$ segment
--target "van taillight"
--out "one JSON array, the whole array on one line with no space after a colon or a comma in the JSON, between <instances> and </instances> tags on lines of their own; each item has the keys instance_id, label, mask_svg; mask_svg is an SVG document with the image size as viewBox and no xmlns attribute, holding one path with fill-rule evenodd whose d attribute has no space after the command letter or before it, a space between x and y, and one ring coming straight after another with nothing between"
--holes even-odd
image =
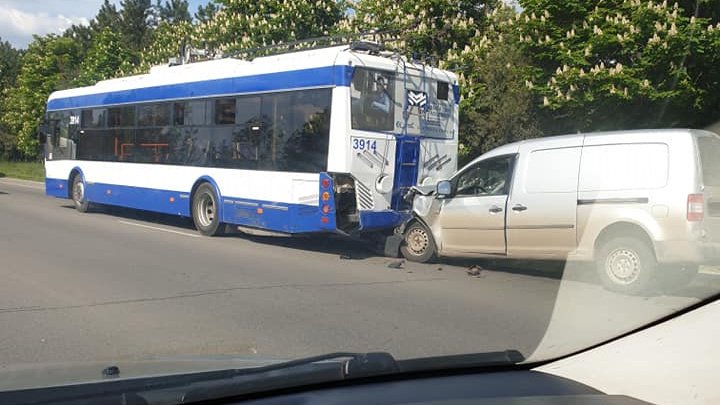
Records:
<instances>
[{"instance_id":1,"label":"van taillight","mask_svg":"<svg viewBox=\"0 0 720 405\"><path fill-rule=\"evenodd\" d=\"M695 222L698 221L702 221L704 217L704 198L703 194L689 194L687 201L687 220Z\"/></svg>"}]
</instances>

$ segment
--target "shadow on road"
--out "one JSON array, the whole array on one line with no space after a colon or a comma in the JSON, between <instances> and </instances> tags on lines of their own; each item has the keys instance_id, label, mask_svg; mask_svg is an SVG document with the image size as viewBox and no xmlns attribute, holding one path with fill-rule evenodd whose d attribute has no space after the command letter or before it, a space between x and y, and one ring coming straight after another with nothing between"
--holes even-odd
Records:
<instances>
[{"instance_id":1,"label":"shadow on road","mask_svg":"<svg viewBox=\"0 0 720 405\"><path fill-rule=\"evenodd\" d=\"M366 242L333 234L299 235L291 237L273 236L258 236L246 234L239 231L232 231L218 237L228 238L237 237L259 243L293 249L317 252L322 253L335 254L344 259L353 260L359 260L377 256L371 251L370 247ZM191 219L182 216L168 215L120 207L100 205L96 204L90 209L89 214L103 214L126 219L146 222L153 224L180 228L194 232L195 228ZM74 205L64 204L62 208L75 209Z\"/></svg>"},{"instance_id":2,"label":"shadow on road","mask_svg":"<svg viewBox=\"0 0 720 405\"><path fill-rule=\"evenodd\" d=\"M580 262L544 261L500 259L472 259L444 258L431 265L436 266L453 266L481 272L488 271L575 282L598 286L600 283L593 264ZM221 236L229 238L241 238L266 245L313 252L338 255L340 259L351 260L362 260L380 256L368 241L332 234L297 235L292 237L251 235L236 231ZM90 214L106 214L121 218L195 231L192 220L185 217L161 214L120 207L96 205L91 209ZM647 296L657 296L664 295L689 298L703 298L714 294L720 290L720 274L699 274L690 285L671 291L651 291ZM61 206L68 209L76 209L73 205L66 204ZM8 194L1 191L0 194Z\"/></svg>"}]
</instances>

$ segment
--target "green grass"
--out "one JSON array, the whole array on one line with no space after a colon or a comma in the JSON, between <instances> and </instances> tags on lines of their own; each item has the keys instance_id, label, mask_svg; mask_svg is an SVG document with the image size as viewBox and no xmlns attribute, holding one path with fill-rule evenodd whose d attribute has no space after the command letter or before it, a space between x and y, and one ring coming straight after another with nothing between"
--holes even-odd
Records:
<instances>
[{"instance_id":1,"label":"green grass","mask_svg":"<svg viewBox=\"0 0 720 405\"><path fill-rule=\"evenodd\" d=\"M26 162L4 161L0 160L0 178L4 177L8 177L20 179L39 181L44 181L45 174L43 164L42 162Z\"/></svg>"}]
</instances>

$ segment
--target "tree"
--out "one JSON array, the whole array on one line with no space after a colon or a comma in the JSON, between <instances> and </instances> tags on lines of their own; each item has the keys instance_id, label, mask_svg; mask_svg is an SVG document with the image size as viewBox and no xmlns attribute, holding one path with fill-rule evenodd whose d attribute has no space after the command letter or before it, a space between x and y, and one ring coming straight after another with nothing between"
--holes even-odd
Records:
<instances>
[{"instance_id":1,"label":"tree","mask_svg":"<svg viewBox=\"0 0 720 405\"><path fill-rule=\"evenodd\" d=\"M528 79L528 84L542 102L543 128L546 134L580 131L683 126L702 127L720 116L720 37L720 24L712 25L710 18L698 18L675 3L633 0L615 0L591 3L580 1L558 3L552 0L527 0L521 2L523 13L513 20L506 20L504 24L514 23L518 30L522 43L535 71Z\"/></svg>"},{"instance_id":2,"label":"tree","mask_svg":"<svg viewBox=\"0 0 720 405\"><path fill-rule=\"evenodd\" d=\"M73 24L72 26L63 32L62 36L71 39L77 43L78 43L83 55L89 50L92 45L93 40L95 35L94 29L90 26L80 24ZM90 25L94 23L91 21Z\"/></svg>"},{"instance_id":3,"label":"tree","mask_svg":"<svg viewBox=\"0 0 720 405\"><path fill-rule=\"evenodd\" d=\"M95 18L89 23L92 30L96 32L102 32L105 28L118 29L121 25L123 18L121 14L117 9L115 5L108 0L104 0L104 1Z\"/></svg>"},{"instance_id":4,"label":"tree","mask_svg":"<svg viewBox=\"0 0 720 405\"><path fill-rule=\"evenodd\" d=\"M155 7L160 22L167 22L171 23L184 22L190 22L192 18L189 12L189 5L187 0L157 0Z\"/></svg>"},{"instance_id":5,"label":"tree","mask_svg":"<svg viewBox=\"0 0 720 405\"><path fill-rule=\"evenodd\" d=\"M344 16L345 10L343 3L333 0L216 0L221 6L213 19L200 23L197 28L198 42L202 42L208 48L224 51L233 51L269 45L283 42L328 35Z\"/></svg>"},{"instance_id":6,"label":"tree","mask_svg":"<svg viewBox=\"0 0 720 405\"><path fill-rule=\"evenodd\" d=\"M63 33L63 37L71 38L79 44L81 49L81 57L84 58L87 53L91 48L97 36L106 29L119 30L121 26L121 16L115 5L108 0L104 0L95 18L90 21L89 25L78 24L74 24Z\"/></svg>"},{"instance_id":7,"label":"tree","mask_svg":"<svg viewBox=\"0 0 720 405\"><path fill-rule=\"evenodd\" d=\"M116 77L122 68L131 60L132 54L125 46L121 35L109 28L104 28L95 39L92 46L83 61L80 67L80 73L77 82L78 85L91 85L101 80Z\"/></svg>"},{"instance_id":8,"label":"tree","mask_svg":"<svg viewBox=\"0 0 720 405\"><path fill-rule=\"evenodd\" d=\"M129 49L134 52L139 52L151 43L152 27L151 25L153 16L151 0L123 0L121 3L121 12L120 10L121 21L120 28L125 42Z\"/></svg>"},{"instance_id":9,"label":"tree","mask_svg":"<svg viewBox=\"0 0 720 405\"><path fill-rule=\"evenodd\" d=\"M443 58L449 49L458 48L463 49L470 39L482 33L486 14L500 3L496 0L411 0L395 2L389 2L381 0L360 0L351 4L355 14L350 23L350 30L355 33L380 32L373 39L385 41L390 40L389 46L396 48L405 54L423 57L429 56L436 61Z\"/></svg>"},{"instance_id":10,"label":"tree","mask_svg":"<svg viewBox=\"0 0 720 405\"><path fill-rule=\"evenodd\" d=\"M513 18L517 14L512 8L500 7L489 18L490 27L484 35L475 37L461 49L450 49L441 66L459 74L462 99L460 106L460 155L463 160L474 157L500 145L541 135L536 117L533 92L526 85L527 78L533 71L515 30L496 26L497 22Z\"/></svg>"},{"instance_id":11,"label":"tree","mask_svg":"<svg viewBox=\"0 0 720 405\"><path fill-rule=\"evenodd\" d=\"M171 24L162 20L155 32L152 44L143 51L141 63L135 68L133 73L146 72L154 65L167 63L169 58L174 57L182 57L185 49L190 43L193 30L193 26L190 22L182 21Z\"/></svg>"},{"instance_id":12,"label":"tree","mask_svg":"<svg viewBox=\"0 0 720 405\"><path fill-rule=\"evenodd\" d=\"M14 85L20 66L21 51L14 48L8 41L3 41L0 37L0 94L10 87Z\"/></svg>"},{"instance_id":13,"label":"tree","mask_svg":"<svg viewBox=\"0 0 720 405\"><path fill-rule=\"evenodd\" d=\"M4 116L4 105L3 101L9 93L9 91L15 84L20 67L20 63L22 52L14 48L9 42L0 40L0 117ZM0 155L8 152L14 145L14 138L4 125L0 118Z\"/></svg>"},{"instance_id":14,"label":"tree","mask_svg":"<svg viewBox=\"0 0 720 405\"><path fill-rule=\"evenodd\" d=\"M72 87L76 76L79 63L81 50L78 44L70 38L50 34L42 37L36 36L22 56L21 67L15 85L6 93L7 97L3 101L2 124L16 141L17 149L27 157L34 157L37 152L37 141L35 137L38 123L44 115L46 102L50 93L56 90Z\"/></svg>"},{"instance_id":15,"label":"tree","mask_svg":"<svg viewBox=\"0 0 720 405\"><path fill-rule=\"evenodd\" d=\"M219 6L212 0L211 0L204 6L201 4L199 5L196 13L195 14L195 18L198 23L202 24L206 23L212 19L216 15L219 10Z\"/></svg>"}]
</instances>

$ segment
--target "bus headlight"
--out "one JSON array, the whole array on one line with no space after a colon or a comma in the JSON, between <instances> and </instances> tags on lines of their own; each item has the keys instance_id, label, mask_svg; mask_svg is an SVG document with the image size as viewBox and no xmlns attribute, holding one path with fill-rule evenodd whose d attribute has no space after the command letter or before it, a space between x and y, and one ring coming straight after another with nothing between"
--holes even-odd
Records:
<instances>
[{"instance_id":1,"label":"bus headlight","mask_svg":"<svg viewBox=\"0 0 720 405\"><path fill-rule=\"evenodd\" d=\"M375 186L376 189L379 193L386 194L392 191L392 179L390 176L384 175L379 177L376 181Z\"/></svg>"},{"instance_id":2,"label":"bus headlight","mask_svg":"<svg viewBox=\"0 0 720 405\"><path fill-rule=\"evenodd\" d=\"M419 183L423 186L427 186L434 185L436 182L434 178L430 176L423 178L421 182Z\"/></svg>"}]
</instances>

